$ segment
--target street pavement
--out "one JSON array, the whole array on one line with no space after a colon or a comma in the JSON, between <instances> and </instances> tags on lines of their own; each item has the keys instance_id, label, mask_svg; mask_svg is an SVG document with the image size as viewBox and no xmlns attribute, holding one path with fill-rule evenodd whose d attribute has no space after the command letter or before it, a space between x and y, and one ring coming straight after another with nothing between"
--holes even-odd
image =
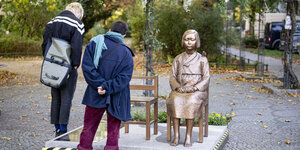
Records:
<instances>
[{"instance_id":1,"label":"street pavement","mask_svg":"<svg viewBox=\"0 0 300 150\"><path fill-rule=\"evenodd\" d=\"M268 71L275 73L273 74L279 77L283 77L284 72L283 68L283 64L284 65L282 60L264 56L263 59L264 64L268 64ZM256 61L258 60L258 55L245 51L244 52L245 59L249 59L255 62ZM293 70L298 79L300 79L300 66L296 64L293 64ZM233 54L231 55L236 55L238 59L240 53L239 49L233 48L229 48L229 53Z\"/></svg>"},{"instance_id":2,"label":"street pavement","mask_svg":"<svg viewBox=\"0 0 300 150\"><path fill-rule=\"evenodd\" d=\"M260 93L253 88L258 87L262 87L262 83L240 82L229 80L223 80L223 78L239 74L220 74L211 76L210 91L210 101L209 112L216 112L224 115L233 113L237 114L232 119L228 126L229 132L229 138L223 149L228 150L255 149L260 150L300 150L300 98L266 93ZM46 142L54 137L54 127L49 123L50 109L50 88L42 85L21 86L0 87L0 108L1 112L0 121L0 150L26 150L31 149L38 150L42 148ZM75 129L83 124L84 106L81 102L86 86L86 82L78 82L75 94L70 117L69 130ZM170 91L168 82L169 78L159 78L159 96L167 96ZM269 64L271 71L278 71L280 67L276 66L274 62ZM163 99L160 99L160 111L165 110L165 103ZM264 58L266 62L270 58ZM184 134L181 134L183 139Z\"/></svg>"}]
</instances>

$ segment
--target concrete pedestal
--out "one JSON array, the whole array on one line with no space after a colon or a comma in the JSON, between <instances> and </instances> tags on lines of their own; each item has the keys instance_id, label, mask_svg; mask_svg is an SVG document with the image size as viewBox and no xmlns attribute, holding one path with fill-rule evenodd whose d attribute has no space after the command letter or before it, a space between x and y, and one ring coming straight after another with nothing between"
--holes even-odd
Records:
<instances>
[{"instance_id":1,"label":"concrete pedestal","mask_svg":"<svg viewBox=\"0 0 300 150\"><path fill-rule=\"evenodd\" d=\"M166 123L158 125L158 134L153 136L153 128L151 128L151 136L150 140L145 140L145 126L141 125L129 125L129 133L125 133L123 127L120 132L119 146L120 150L167 150L165 149L172 150L185 149L206 150L210 150L221 149L226 142L229 133L226 126L209 126L209 132L208 137L204 137L203 143L198 143L198 128L194 127L192 135L193 135L192 141L194 146L190 147L184 147L183 145L185 137L185 127L181 127L180 130L181 136L179 145L175 147L170 145L170 141L167 141L167 127ZM80 134L82 127L81 127L69 132L70 141L59 141L57 140L59 137L46 142L45 147L52 147L75 148L77 147ZM106 130L105 132L106 125L102 124L99 131L98 131L93 144L93 148L97 150L103 149L106 143ZM45 150L48 148L44 148Z\"/></svg>"}]
</instances>

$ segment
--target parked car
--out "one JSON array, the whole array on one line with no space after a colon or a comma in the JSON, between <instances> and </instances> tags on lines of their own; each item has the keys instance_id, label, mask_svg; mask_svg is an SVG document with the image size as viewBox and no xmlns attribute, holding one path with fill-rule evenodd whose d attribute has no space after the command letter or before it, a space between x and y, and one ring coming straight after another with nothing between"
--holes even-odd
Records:
<instances>
[{"instance_id":1,"label":"parked car","mask_svg":"<svg viewBox=\"0 0 300 150\"><path fill-rule=\"evenodd\" d=\"M300 22L297 22L296 25L296 29L294 34L293 35L293 47L292 52L295 53L300 52ZM285 39L284 34L285 36L284 29L281 34L280 49L280 50L284 50Z\"/></svg>"},{"instance_id":2,"label":"parked car","mask_svg":"<svg viewBox=\"0 0 300 150\"><path fill-rule=\"evenodd\" d=\"M279 50L281 45L280 42L281 32L284 27L284 22L270 22L272 23L267 23L265 26L265 39L264 37L265 48L270 49L277 49Z\"/></svg>"}]
</instances>

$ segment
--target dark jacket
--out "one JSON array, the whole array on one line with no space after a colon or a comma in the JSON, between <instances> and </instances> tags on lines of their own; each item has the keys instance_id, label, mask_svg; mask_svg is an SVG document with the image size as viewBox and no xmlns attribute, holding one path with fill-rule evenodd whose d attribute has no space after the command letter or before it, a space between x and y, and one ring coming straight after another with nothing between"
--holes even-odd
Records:
<instances>
[{"instance_id":1,"label":"dark jacket","mask_svg":"<svg viewBox=\"0 0 300 150\"><path fill-rule=\"evenodd\" d=\"M85 79L88 84L87 88L85 92L82 104L92 107L97 108L107 108L108 112L113 116L120 120L125 121L132 120L130 113L130 94L129 83L131 79L134 65L132 56L134 56L132 50L123 44L119 45L112 53L110 53L98 67L98 69L95 68L93 61L96 43L92 41L86 47L83 58L82 67L83 72ZM108 49L102 52L102 57L114 46L120 41L115 38L106 35L104 41ZM105 95L98 95L98 89L96 89L100 86L107 91Z\"/></svg>"},{"instance_id":2,"label":"dark jacket","mask_svg":"<svg viewBox=\"0 0 300 150\"><path fill-rule=\"evenodd\" d=\"M72 65L73 66L79 66L81 61L82 47L83 39L84 27L83 23L70 11L66 10L62 12L57 16L47 23L43 38L44 39L42 44L43 56L45 56L46 48L48 42L51 42L51 37L62 39L68 42L71 46L71 52L70 57Z\"/></svg>"}]
</instances>

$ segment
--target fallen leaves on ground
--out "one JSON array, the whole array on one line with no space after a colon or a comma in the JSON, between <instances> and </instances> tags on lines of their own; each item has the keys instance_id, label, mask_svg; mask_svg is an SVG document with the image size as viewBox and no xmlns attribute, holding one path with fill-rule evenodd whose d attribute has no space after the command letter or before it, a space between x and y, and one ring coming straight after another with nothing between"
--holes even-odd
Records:
<instances>
[{"instance_id":1,"label":"fallen leaves on ground","mask_svg":"<svg viewBox=\"0 0 300 150\"><path fill-rule=\"evenodd\" d=\"M33 79L31 75L22 75L14 72L10 72L5 70L0 70L0 86L17 86L34 85L39 85L41 84L38 79Z\"/></svg>"},{"instance_id":2,"label":"fallen leaves on ground","mask_svg":"<svg viewBox=\"0 0 300 150\"><path fill-rule=\"evenodd\" d=\"M300 97L300 93L287 93L286 95L288 96L295 97Z\"/></svg>"},{"instance_id":3,"label":"fallen leaves on ground","mask_svg":"<svg viewBox=\"0 0 300 150\"><path fill-rule=\"evenodd\" d=\"M35 136L40 136L40 134L38 133L33 133L32 136L37 137Z\"/></svg>"},{"instance_id":4,"label":"fallen leaves on ground","mask_svg":"<svg viewBox=\"0 0 300 150\"><path fill-rule=\"evenodd\" d=\"M259 92L260 93L271 93L271 91L265 88L263 88L252 86L252 90L253 89Z\"/></svg>"},{"instance_id":5,"label":"fallen leaves on ground","mask_svg":"<svg viewBox=\"0 0 300 150\"><path fill-rule=\"evenodd\" d=\"M3 137L0 139L10 141L12 139L9 137Z\"/></svg>"},{"instance_id":6,"label":"fallen leaves on ground","mask_svg":"<svg viewBox=\"0 0 300 150\"><path fill-rule=\"evenodd\" d=\"M16 73L12 73L8 71L4 70L0 70L0 86L5 86L9 80L14 79L15 78L17 74Z\"/></svg>"},{"instance_id":7,"label":"fallen leaves on ground","mask_svg":"<svg viewBox=\"0 0 300 150\"><path fill-rule=\"evenodd\" d=\"M291 122L291 120L285 120L285 122Z\"/></svg>"},{"instance_id":8,"label":"fallen leaves on ground","mask_svg":"<svg viewBox=\"0 0 300 150\"><path fill-rule=\"evenodd\" d=\"M231 80L241 82L247 82L262 83L281 83L281 81L280 80L272 79L263 78L253 79L247 79L242 75L236 75L232 76L223 78L220 79L225 80Z\"/></svg>"},{"instance_id":9,"label":"fallen leaves on ground","mask_svg":"<svg viewBox=\"0 0 300 150\"><path fill-rule=\"evenodd\" d=\"M264 125L263 128L268 128L268 126Z\"/></svg>"},{"instance_id":10,"label":"fallen leaves on ground","mask_svg":"<svg viewBox=\"0 0 300 150\"><path fill-rule=\"evenodd\" d=\"M157 73L158 73L163 76L169 76L171 70L172 64L170 63L165 63L153 62L153 70ZM142 55L144 54L135 54L137 55L133 58L134 60L134 71L139 71L144 73L146 70L146 60L144 56Z\"/></svg>"},{"instance_id":11,"label":"fallen leaves on ground","mask_svg":"<svg viewBox=\"0 0 300 150\"><path fill-rule=\"evenodd\" d=\"M296 58L297 59L293 58L293 64L297 64L300 65L300 57Z\"/></svg>"},{"instance_id":12,"label":"fallen leaves on ground","mask_svg":"<svg viewBox=\"0 0 300 150\"><path fill-rule=\"evenodd\" d=\"M290 144L290 140L287 139L285 143L289 145Z\"/></svg>"}]
</instances>

